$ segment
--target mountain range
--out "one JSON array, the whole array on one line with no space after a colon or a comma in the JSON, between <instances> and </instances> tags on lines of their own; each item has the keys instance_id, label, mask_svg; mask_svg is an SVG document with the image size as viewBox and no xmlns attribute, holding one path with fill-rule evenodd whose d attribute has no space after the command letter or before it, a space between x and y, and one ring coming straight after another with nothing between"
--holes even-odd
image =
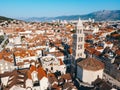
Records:
<instances>
[{"instance_id":1,"label":"mountain range","mask_svg":"<svg viewBox=\"0 0 120 90\"><path fill-rule=\"evenodd\" d=\"M78 20L78 18L84 19L85 20L90 19L88 18L95 19L97 21L103 21L116 20L120 20L120 10L101 10L103 11L98 11L83 15L73 15L65 16L51 17L39 17L41 18L37 17L32 17L24 19L22 20L29 21L46 21L59 20L57 19L62 20Z\"/></svg>"},{"instance_id":2,"label":"mountain range","mask_svg":"<svg viewBox=\"0 0 120 90\"><path fill-rule=\"evenodd\" d=\"M46 21L59 20L57 19L62 20L78 20L78 18L80 18L84 20L86 20L90 18L93 19L95 19L95 21L103 21L116 20L120 20L120 10L101 10L103 11L98 11L87 14L81 15L74 15L64 16L50 17L37 17L23 18L18 18L16 19L23 20L29 22L44 22ZM10 18L6 18L5 16L5 19L2 17L2 20L5 20L7 19L12 20ZM0 17L0 22L1 20L1 15Z\"/></svg>"},{"instance_id":3,"label":"mountain range","mask_svg":"<svg viewBox=\"0 0 120 90\"><path fill-rule=\"evenodd\" d=\"M9 21L14 19L11 18L8 18L3 16L0 16L0 22L7 21L5 20Z\"/></svg>"}]
</instances>

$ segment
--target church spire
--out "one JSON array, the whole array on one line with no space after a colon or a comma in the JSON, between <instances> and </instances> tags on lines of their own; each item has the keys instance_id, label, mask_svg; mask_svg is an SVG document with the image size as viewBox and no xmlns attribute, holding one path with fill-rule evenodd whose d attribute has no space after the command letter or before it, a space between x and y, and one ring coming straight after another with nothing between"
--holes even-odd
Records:
<instances>
[{"instance_id":1,"label":"church spire","mask_svg":"<svg viewBox=\"0 0 120 90\"><path fill-rule=\"evenodd\" d=\"M76 30L76 34L83 34L83 24L81 19L79 18L78 22L76 26L77 32Z\"/></svg>"},{"instance_id":2,"label":"church spire","mask_svg":"<svg viewBox=\"0 0 120 90\"><path fill-rule=\"evenodd\" d=\"M77 29L79 29L83 28L83 24L81 19L79 18L77 25Z\"/></svg>"}]
</instances>

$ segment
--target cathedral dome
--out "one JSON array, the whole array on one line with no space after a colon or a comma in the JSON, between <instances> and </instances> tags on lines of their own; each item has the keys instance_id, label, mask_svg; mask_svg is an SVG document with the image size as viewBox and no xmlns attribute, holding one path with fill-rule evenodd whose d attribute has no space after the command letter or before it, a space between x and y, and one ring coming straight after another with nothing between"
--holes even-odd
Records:
<instances>
[{"instance_id":1,"label":"cathedral dome","mask_svg":"<svg viewBox=\"0 0 120 90\"><path fill-rule=\"evenodd\" d=\"M88 70L95 71L99 70L104 69L104 65L101 61L97 60L94 58L88 58L84 60L83 60L78 63L78 67L79 66L84 69Z\"/></svg>"}]
</instances>

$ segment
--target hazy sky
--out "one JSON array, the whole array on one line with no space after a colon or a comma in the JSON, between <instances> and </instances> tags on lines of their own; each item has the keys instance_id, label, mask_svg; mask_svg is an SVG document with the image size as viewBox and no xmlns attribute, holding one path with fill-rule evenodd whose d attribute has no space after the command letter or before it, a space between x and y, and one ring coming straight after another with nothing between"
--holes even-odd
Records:
<instances>
[{"instance_id":1,"label":"hazy sky","mask_svg":"<svg viewBox=\"0 0 120 90\"><path fill-rule=\"evenodd\" d=\"M95 11L102 10L120 10L120 0L0 0L0 16L15 17L47 17L45 16L49 17L65 15L73 15L80 14L78 15L85 14Z\"/></svg>"}]
</instances>

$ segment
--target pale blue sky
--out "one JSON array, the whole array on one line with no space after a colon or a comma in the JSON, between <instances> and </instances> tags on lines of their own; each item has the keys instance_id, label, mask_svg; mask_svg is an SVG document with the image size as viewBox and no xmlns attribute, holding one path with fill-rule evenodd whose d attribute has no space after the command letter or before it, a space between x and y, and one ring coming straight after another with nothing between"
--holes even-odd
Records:
<instances>
[{"instance_id":1,"label":"pale blue sky","mask_svg":"<svg viewBox=\"0 0 120 90\"><path fill-rule=\"evenodd\" d=\"M101 10L120 10L120 0L0 0L0 16L15 17L47 17L45 16L50 17L65 15L76 15L76 14L78 15L85 14L96 11Z\"/></svg>"}]
</instances>

